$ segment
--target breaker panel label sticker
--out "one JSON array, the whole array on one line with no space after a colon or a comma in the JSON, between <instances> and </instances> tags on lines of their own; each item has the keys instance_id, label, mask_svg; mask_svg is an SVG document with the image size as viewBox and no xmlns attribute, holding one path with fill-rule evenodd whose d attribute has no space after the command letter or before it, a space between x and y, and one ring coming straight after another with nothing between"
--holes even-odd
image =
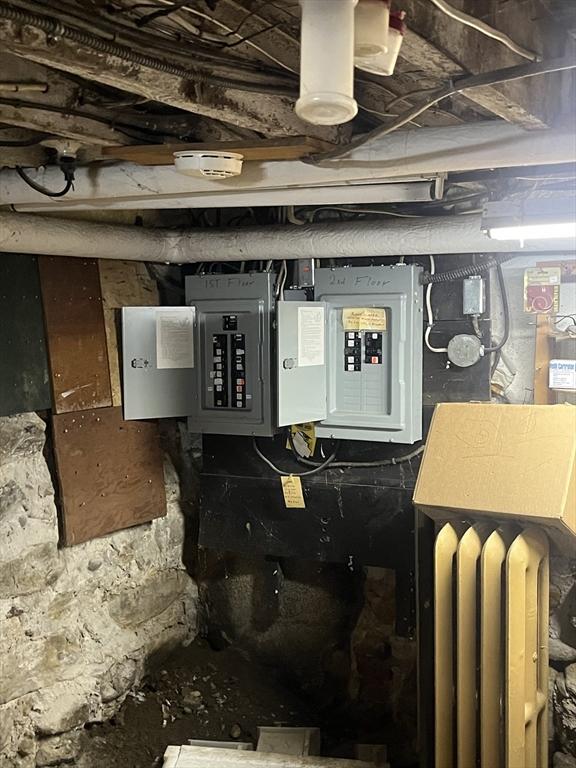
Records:
<instances>
[{"instance_id":1,"label":"breaker panel label sticker","mask_svg":"<svg viewBox=\"0 0 576 768\"><path fill-rule=\"evenodd\" d=\"M195 311L193 307L172 307L169 309L156 311L156 367L159 369L194 368L194 323Z\"/></svg>"},{"instance_id":2,"label":"breaker panel label sticker","mask_svg":"<svg viewBox=\"0 0 576 768\"><path fill-rule=\"evenodd\" d=\"M344 331L359 331L363 330L382 331L386 331L387 325L386 310L383 308L344 308L342 311L342 320Z\"/></svg>"},{"instance_id":3,"label":"breaker panel label sticker","mask_svg":"<svg viewBox=\"0 0 576 768\"><path fill-rule=\"evenodd\" d=\"M281 481L285 504L286 508L294 508L305 509L305 503L301 481L300 477L296 476L282 476Z\"/></svg>"},{"instance_id":4,"label":"breaker panel label sticker","mask_svg":"<svg viewBox=\"0 0 576 768\"><path fill-rule=\"evenodd\" d=\"M298 307L298 366L300 367L324 365L325 355L325 322L324 307Z\"/></svg>"},{"instance_id":5,"label":"breaker panel label sticker","mask_svg":"<svg viewBox=\"0 0 576 768\"><path fill-rule=\"evenodd\" d=\"M549 387L552 389L576 390L576 360L558 359L550 361L549 368Z\"/></svg>"}]
</instances>

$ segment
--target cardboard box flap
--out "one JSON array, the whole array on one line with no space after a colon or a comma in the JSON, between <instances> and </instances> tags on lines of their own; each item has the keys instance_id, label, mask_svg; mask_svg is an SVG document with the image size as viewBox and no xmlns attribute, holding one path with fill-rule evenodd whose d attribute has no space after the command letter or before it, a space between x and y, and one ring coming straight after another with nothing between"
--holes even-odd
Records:
<instances>
[{"instance_id":1,"label":"cardboard box flap","mask_svg":"<svg viewBox=\"0 0 576 768\"><path fill-rule=\"evenodd\" d=\"M436 407L414 495L414 503L423 509L429 508L465 511L478 514L559 520L576 534L576 487L574 478L576 450L576 408L568 405L548 406L533 406L460 403L444 403Z\"/></svg>"}]
</instances>

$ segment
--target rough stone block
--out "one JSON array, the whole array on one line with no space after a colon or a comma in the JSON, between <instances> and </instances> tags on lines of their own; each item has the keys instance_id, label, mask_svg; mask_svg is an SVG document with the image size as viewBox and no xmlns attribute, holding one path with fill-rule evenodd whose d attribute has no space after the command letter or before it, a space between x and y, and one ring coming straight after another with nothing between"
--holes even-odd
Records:
<instances>
[{"instance_id":1,"label":"rough stone block","mask_svg":"<svg viewBox=\"0 0 576 768\"><path fill-rule=\"evenodd\" d=\"M183 595L186 584L190 581L190 577L183 571L174 571L172 572L161 572L154 574L141 583L137 588L128 588L111 599L109 606L110 617L121 627L135 627L160 615L171 606L173 602Z\"/></svg>"},{"instance_id":2,"label":"rough stone block","mask_svg":"<svg viewBox=\"0 0 576 768\"><path fill-rule=\"evenodd\" d=\"M54 584L62 572L63 564L59 561L56 543L46 543L34 546L24 553L22 557L0 564L0 598L8 598L20 595L25 595L45 589Z\"/></svg>"},{"instance_id":3,"label":"rough stone block","mask_svg":"<svg viewBox=\"0 0 576 768\"><path fill-rule=\"evenodd\" d=\"M44 768L46 766L58 766L62 764L71 763L75 760L80 750L80 732L73 732L62 736L51 737L41 741L36 756L36 766Z\"/></svg>"},{"instance_id":4,"label":"rough stone block","mask_svg":"<svg viewBox=\"0 0 576 768\"><path fill-rule=\"evenodd\" d=\"M90 688L96 689L94 681L73 681L57 684L49 688L45 688L37 693L33 709L33 719L37 732L42 736L49 736L63 733L84 725L90 718ZM95 689L91 697L96 696Z\"/></svg>"},{"instance_id":5,"label":"rough stone block","mask_svg":"<svg viewBox=\"0 0 576 768\"><path fill-rule=\"evenodd\" d=\"M574 756L559 752L556 752L553 757L553 768L576 768L576 757Z\"/></svg>"},{"instance_id":6,"label":"rough stone block","mask_svg":"<svg viewBox=\"0 0 576 768\"><path fill-rule=\"evenodd\" d=\"M73 729L114 716L129 690L143 678L149 655L166 652L196 635L197 587L182 567L184 534L183 516L179 501L178 478L169 465L167 493L170 499L167 517L64 550L57 550L58 524L51 477L43 454L44 424L35 413L0 419L0 650L0 768L35 768L39 766L65 766L76 759L78 733Z\"/></svg>"},{"instance_id":7,"label":"rough stone block","mask_svg":"<svg viewBox=\"0 0 576 768\"><path fill-rule=\"evenodd\" d=\"M568 666L565 672L557 677L553 700L554 708L554 722L557 739L564 752L576 756L576 664Z\"/></svg>"},{"instance_id":8,"label":"rough stone block","mask_svg":"<svg viewBox=\"0 0 576 768\"><path fill-rule=\"evenodd\" d=\"M14 514L19 512L26 501L26 496L18 484L12 479L8 479L0 488L0 519L4 520Z\"/></svg>"},{"instance_id":9,"label":"rough stone block","mask_svg":"<svg viewBox=\"0 0 576 768\"><path fill-rule=\"evenodd\" d=\"M13 416L0 418L0 466L19 461L42 451L45 440L45 423L34 413L26 413Z\"/></svg>"},{"instance_id":10,"label":"rough stone block","mask_svg":"<svg viewBox=\"0 0 576 768\"><path fill-rule=\"evenodd\" d=\"M132 688L136 681L137 677L137 666L134 660L128 658L114 664L103 678L101 682L100 695L103 703L107 703L116 699L124 695Z\"/></svg>"},{"instance_id":11,"label":"rough stone block","mask_svg":"<svg viewBox=\"0 0 576 768\"><path fill-rule=\"evenodd\" d=\"M56 634L32 639L26 635L16 618L4 623L0 639L0 652L3 663L2 674L0 678L0 704L6 703L44 687L50 686L63 679L72 679L78 675L79 667L83 660L80 642L71 632L67 634Z\"/></svg>"}]
</instances>

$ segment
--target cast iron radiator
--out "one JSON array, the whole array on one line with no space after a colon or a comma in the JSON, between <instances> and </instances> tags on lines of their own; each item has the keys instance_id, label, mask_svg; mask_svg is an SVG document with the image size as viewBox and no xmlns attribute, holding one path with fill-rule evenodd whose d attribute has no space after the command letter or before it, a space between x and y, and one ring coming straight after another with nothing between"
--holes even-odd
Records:
<instances>
[{"instance_id":1,"label":"cast iron radiator","mask_svg":"<svg viewBox=\"0 0 576 768\"><path fill-rule=\"evenodd\" d=\"M435 768L547 768L548 618L549 583L548 540L542 532L533 527L523 529L488 523L466 524L446 523L437 532L434 554L434 596Z\"/></svg>"}]
</instances>

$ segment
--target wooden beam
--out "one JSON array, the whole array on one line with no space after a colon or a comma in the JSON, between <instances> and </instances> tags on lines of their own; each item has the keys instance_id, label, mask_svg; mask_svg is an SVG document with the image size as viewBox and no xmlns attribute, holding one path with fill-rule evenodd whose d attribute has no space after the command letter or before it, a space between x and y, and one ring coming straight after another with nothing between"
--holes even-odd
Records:
<instances>
[{"instance_id":1,"label":"wooden beam","mask_svg":"<svg viewBox=\"0 0 576 768\"><path fill-rule=\"evenodd\" d=\"M101 108L89 105L78 106L81 90L80 86L56 72L45 67L2 52L0 56L0 71L4 80L12 82L28 81L46 84L46 92L0 92L0 123L34 131L67 138L86 144L103 146L128 143L134 140L113 126L116 116ZM137 123L132 130L139 135L145 136L147 132L141 135ZM82 112L82 115L73 113Z\"/></svg>"},{"instance_id":2,"label":"wooden beam","mask_svg":"<svg viewBox=\"0 0 576 768\"><path fill-rule=\"evenodd\" d=\"M552 320L550 315L537 315L535 354L534 383L534 404L554 404L553 392L549 389L549 364L553 354L553 337L552 333L553 329Z\"/></svg>"},{"instance_id":3,"label":"wooden beam","mask_svg":"<svg viewBox=\"0 0 576 768\"><path fill-rule=\"evenodd\" d=\"M426 73L447 77L469 72L474 74L520 64L523 60L503 45L452 19L437 9L427 0L403 0L402 6L407 12L409 31L405 37L400 56ZM560 85L562 81L573 77L571 73L559 74L532 78L495 87L478 88L458 98L468 100L511 122L515 122L530 128L541 128L552 124L561 110ZM549 57L557 56L560 49L568 54L570 42L559 35L557 28L553 28L548 17L543 18L537 2L528 0L521 12L515 2L504 5L496 0L487 0L482 7L489 10L481 16L526 46Z\"/></svg>"},{"instance_id":4,"label":"wooden beam","mask_svg":"<svg viewBox=\"0 0 576 768\"><path fill-rule=\"evenodd\" d=\"M72 139L84 144L99 145L103 146L129 143L133 140L122 133L93 119L63 114L53 111L49 111L26 106L22 102L17 106L9 105L0 103L0 123L6 124L53 135Z\"/></svg>"},{"instance_id":5,"label":"wooden beam","mask_svg":"<svg viewBox=\"0 0 576 768\"><path fill-rule=\"evenodd\" d=\"M132 93L184 110L257 131L269 137L310 134L329 141L337 140L339 129L311 126L301 121L295 114L293 101L286 97L195 84L193 81L146 67L84 47L63 38L48 43L46 34L39 28L28 25L22 26L10 21L0 21L0 43L5 51L41 64Z\"/></svg>"},{"instance_id":6,"label":"wooden beam","mask_svg":"<svg viewBox=\"0 0 576 768\"><path fill-rule=\"evenodd\" d=\"M117 146L104 148L102 152L104 156L116 158L143 165L172 165L174 161L174 153L181 151L213 152L220 151L241 153L247 161L297 160L318 152L327 151L335 146L326 142L303 137L275 139L255 141L233 141L210 143L186 143L176 144Z\"/></svg>"}]
</instances>

